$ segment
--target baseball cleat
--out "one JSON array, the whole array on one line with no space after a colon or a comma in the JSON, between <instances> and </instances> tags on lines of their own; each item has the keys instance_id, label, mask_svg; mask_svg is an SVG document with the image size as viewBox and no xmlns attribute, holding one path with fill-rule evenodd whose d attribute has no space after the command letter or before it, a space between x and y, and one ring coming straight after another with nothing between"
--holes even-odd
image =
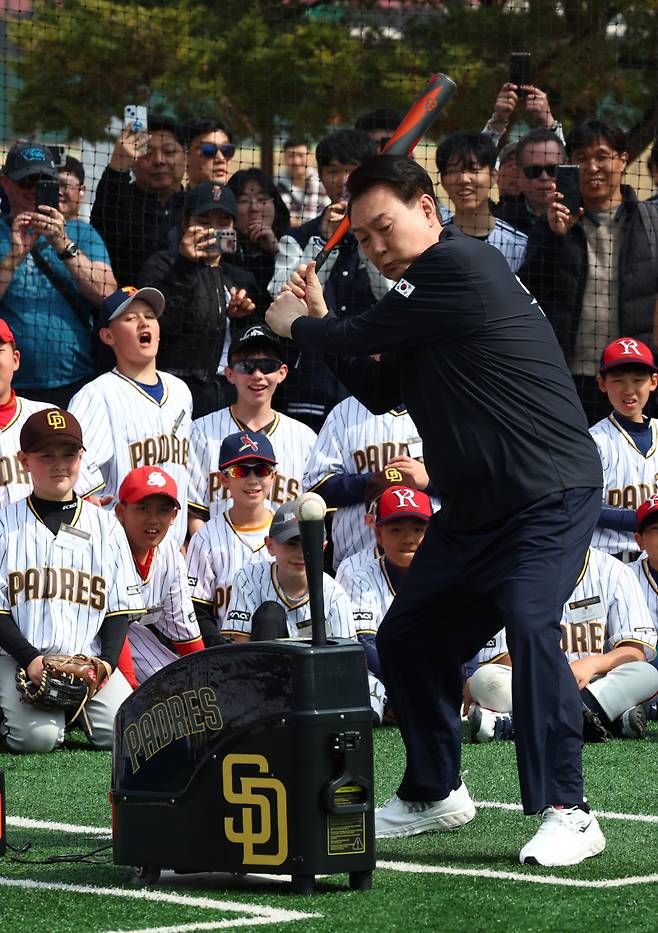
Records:
<instances>
[{"instance_id":1,"label":"baseball cleat","mask_svg":"<svg viewBox=\"0 0 658 933\"><path fill-rule=\"evenodd\" d=\"M647 730L646 728L647 718L645 710L643 706L639 705L626 710L619 719L616 724L618 727L620 737L634 739L642 739L646 737Z\"/></svg>"},{"instance_id":2,"label":"baseball cleat","mask_svg":"<svg viewBox=\"0 0 658 933\"><path fill-rule=\"evenodd\" d=\"M470 726L470 739L472 743L486 743L490 741L500 741L514 738L513 716L509 713L498 713L474 704L469 709L468 718Z\"/></svg>"},{"instance_id":3,"label":"baseball cleat","mask_svg":"<svg viewBox=\"0 0 658 933\"><path fill-rule=\"evenodd\" d=\"M476 814L475 806L463 781L457 790L452 790L448 796L442 800L414 802L402 800L396 794L375 812L375 838L393 838L410 836L428 832L449 831L456 829L472 820Z\"/></svg>"},{"instance_id":4,"label":"baseball cleat","mask_svg":"<svg viewBox=\"0 0 658 933\"><path fill-rule=\"evenodd\" d=\"M542 813L542 823L533 837L521 850L519 858L521 864L546 866L545 867L574 865L600 853L605 849L605 839L596 819L591 812L587 813L578 807L559 809L549 805Z\"/></svg>"}]
</instances>

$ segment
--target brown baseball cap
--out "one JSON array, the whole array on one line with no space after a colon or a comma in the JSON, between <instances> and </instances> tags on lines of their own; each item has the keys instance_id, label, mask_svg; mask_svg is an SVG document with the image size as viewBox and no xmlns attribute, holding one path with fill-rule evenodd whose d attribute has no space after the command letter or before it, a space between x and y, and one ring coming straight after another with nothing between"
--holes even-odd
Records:
<instances>
[{"instance_id":1,"label":"brown baseball cap","mask_svg":"<svg viewBox=\"0 0 658 933\"><path fill-rule=\"evenodd\" d=\"M72 443L82 448L82 432L79 422L70 412L57 408L47 408L34 413L25 422L20 433L20 448L24 453L36 452L41 450L52 443Z\"/></svg>"}]
</instances>

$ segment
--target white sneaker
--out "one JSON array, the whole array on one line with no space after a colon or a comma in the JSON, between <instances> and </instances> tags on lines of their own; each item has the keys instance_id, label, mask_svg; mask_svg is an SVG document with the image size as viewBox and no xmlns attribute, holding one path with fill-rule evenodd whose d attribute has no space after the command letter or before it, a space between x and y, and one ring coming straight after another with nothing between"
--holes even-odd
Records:
<instances>
[{"instance_id":1,"label":"white sneaker","mask_svg":"<svg viewBox=\"0 0 658 933\"><path fill-rule=\"evenodd\" d=\"M476 809L463 780L459 788L451 791L447 798L437 801L413 802L402 800L396 795L375 811L375 838L389 838L410 836L427 832L454 830L471 821L476 816Z\"/></svg>"},{"instance_id":2,"label":"white sneaker","mask_svg":"<svg viewBox=\"0 0 658 933\"><path fill-rule=\"evenodd\" d=\"M510 713L498 713L475 704L469 708L468 717L470 728L470 739L472 743L486 743L493 740L500 741L514 738L513 720Z\"/></svg>"},{"instance_id":3,"label":"white sneaker","mask_svg":"<svg viewBox=\"0 0 658 933\"><path fill-rule=\"evenodd\" d=\"M522 849L519 856L521 864L548 866L565 866L578 864L587 858L597 855L605 849L606 841L596 819L592 813L586 813L578 807L559 809L549 806L543 812L541 825L533 837Z\"/></svg>"}]
</instances>

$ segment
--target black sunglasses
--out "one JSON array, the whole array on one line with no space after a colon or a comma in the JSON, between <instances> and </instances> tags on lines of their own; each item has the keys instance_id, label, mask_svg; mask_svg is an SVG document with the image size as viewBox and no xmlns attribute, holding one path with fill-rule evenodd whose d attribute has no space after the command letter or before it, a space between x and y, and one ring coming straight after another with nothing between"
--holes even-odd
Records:
<instances>
[{"instance_id":1,"label":"black sunglasses","mask_svg":"<svg viewBox=\"0 0 658 933\"><path fill-rule=\"evenodd\" d=\"M221 152L225 159L229 160L234 156L236 148L233 144L229 143L218 145L208 143L200 144L199 151L202 156L209 158L214 158L218 152Z\"/></svg>"},{"instance_id":2,"label":"black sunglasses","mask_svg":"<svg viewBox=\"0 0 658 933\"><path fill-rule=\"evenodd\" d=\"M275 372L283 365L281 360L269 358L256 358L237 361L231 365L234 370L240 373L251 375L258 369L262 374L270 374Z\"/></svg>"},{"instance_id":3,"label":"black sunglasses","mask_svg":"<svg viewBox=\"0 0 658 933\"><path fill-rule=\"evenodd\" d=\"M522 171L528 180L538 180L544 172L551 178L555 177L557 165L552 163L550 164L533 164L523 167Z\"/></svg>"}]
</instances>

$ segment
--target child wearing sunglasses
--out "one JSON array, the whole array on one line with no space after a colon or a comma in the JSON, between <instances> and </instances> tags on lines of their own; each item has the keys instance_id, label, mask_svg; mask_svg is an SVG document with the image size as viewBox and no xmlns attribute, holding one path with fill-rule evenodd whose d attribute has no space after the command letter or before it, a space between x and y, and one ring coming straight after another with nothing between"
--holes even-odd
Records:
<instances>
[{"instance_id":1,"label":"child wearing sunglasses","mask_svg":"<svg viewBox=\"0 0 658 933\"><path fill-rule=\"evenodd\" d=\"M456 132L447 137L437 149L436 158L440 181L454 206L452 221L466 234L484 241L496 247L505 257L512 271L516 273L524 262L527 245L527 236L506 222L493 215L490 205L491 188L497 183L496 158L496 148L490 137L484 134Z\"/></svg>"},{"instance_id":2,"label":"child wearing sunglasses","mask_svg":"<svg viewBox=\"0 0 658 933\"><path fill-rule=\"evenodd\" d=\"M272 560L264 544L273 515L268 501L276 474L276 459L269 439L263 434L246 430L231 434L222 441L219 456L219 482L231 498L233 504L214 516L192 536L187 553L189 581L192 591L192 598L202 629L206 645L213 642L208 633L218 636L225 618L235 573L246 563L253 561Z\"/></svg>"},{"instance_id":3,"label":"child wearing sunglasses","mask_svg":"<svg viewBox=\"0 0 658 933\"><path fill-rule=\"evenodd\" d=\"M221 445L227 436L241 430L261 433L267 436L274 450L278 470L269 496L274 504L278 505L300 494L306 463L315 443L316 435L308 426L274 410L272 400L277 387L286 379L288 367L282 360L282 345L265 324L254 324L233 340L229 352L225 376L236 390L237 400L233 405L220 409L193 422L190 445L190 533L197 531L208 518L213 518L224 510L230 494L221 477Z\"/></svg>"}]
</instances>

